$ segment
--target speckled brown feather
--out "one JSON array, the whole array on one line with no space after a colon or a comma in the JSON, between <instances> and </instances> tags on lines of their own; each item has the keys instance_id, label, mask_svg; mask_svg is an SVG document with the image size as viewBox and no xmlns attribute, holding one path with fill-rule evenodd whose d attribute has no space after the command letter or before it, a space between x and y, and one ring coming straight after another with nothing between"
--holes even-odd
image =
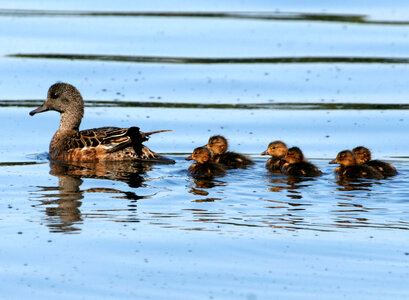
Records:
<instances>
[{"instance_id":1,"label":"speckled brown feather","mask_svg":"<svg viewBox=\"0 0 409 300\"><path fill-rule=\"evenodd\" d=\"M49 149L51 157L58 160L86 162L97 161L104 161L145 160L152 161L175 162L162 157L141 143L148 140L148 136L155 133L169 131L165 130L154 131L145 133L140 131L138 127L123 128L113 127L104 127L78 131L83 115L83 108L84 106L82 97L78 90L72 85L64 83L58 83L51 86L48 92L46 101L38 108L29 113L32 115L50 110L58 111L61 115L60 127L51 140Z\"/></svg>"}]
</instances>

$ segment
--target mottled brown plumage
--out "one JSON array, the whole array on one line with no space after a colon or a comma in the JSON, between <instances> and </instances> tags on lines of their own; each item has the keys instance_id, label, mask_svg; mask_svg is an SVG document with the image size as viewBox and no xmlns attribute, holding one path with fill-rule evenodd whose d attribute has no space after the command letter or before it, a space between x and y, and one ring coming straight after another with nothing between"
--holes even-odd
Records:
<instances>
[{"instance_id":1,"label":"mottled brown plumage","mask_svg":"<svg viewBox=\"0 0 409 300\"><path fill-rule=\"evenodd\" d=\"M210 149L213 153L213 161L222 164L227 168L244 168L250 165L254 162L248 157L242 154L234 152L227 151L228 147L228 142L226 138L219 135L217 135L210 138L206 147Z\"/></svg>"},{"instance_id":2,"label":"mottled brown plumage","mask_svg":"<svg viewBox=\"0 0 409 300\"><path fill-rule=\"evenodd\" d=\"M341 166L336 168L335 172L341 177L351 179L361 178L374 179L379 179L384 177L379 171L372 167L366 165L358 164L355 154L349 150L345 150L338 153L337 157L333 160L328 163L333 164L338 164Z\"/></svg>"},{"instance_id":3,"label":"mottled brown plumage","mask_svg":"<svg viewBox=\"0 0 409 300\"><path fill-rule=\"evenodd\" d=\"M188 170L190 174L194 177L211 177L219 175L224 175L226 172L222 165L213 161L212 160L212 153L208 148L204 147L197 147L190 156L185 159L188 160L194 160L197 162L190 166Z\"/></svg>"},{"instance_id":4,"label":"mottled brown plumage","mask_svg":"<svg viewBox=\"0 0 409 300\"><path fill-rule=\"evenodd\" d=\"M303 154L300 148L296 147L291 147L287 152L285 156L285 160L286 162L283 167L283 173L288 175L300 177L313 177L322 175L322 172L314 165L306 160L305 159Z\"/></svg>"},{"instance_id":5,"label":"mottled brown plumage","mask_svg":"<svg viewBox=\"0 0 409 300\"><path fill-rule=\"evenodd\" d=\"M79 127L83 116L84 108L83 99L80 93L74 86L64 83L56 83L49 88L46 101L39 107L29 113L32 115L50 110L55 110L61 114L60 126L51 141L49 146L50 156L54 159L66 161L111 161L134 160L173 162L173 161L162 157L141 143L148 140L149 135L169 130L163 130L145 133L140 131L138 127L123 128L113 127L103 127L79 131Z\"/></svg>"},{"instance_id":6,"label":"mottled brown plumage","mask_svg":"<svg viewBox=\"0 0 409 300\"><path fill-rule=\"evenodd\" d=\"M263 155L269 155L272 157L266 161L265 167L271 172L274 173L280 173L282 172L282 168L285 163L286 162L284 158L288 150L286 144L281 141L272 141L268 146L267 150L266 150L260 154Z\"/></svg>"},{"instance_id":7,"label":"mottled brown plumage","mask_svg":"<svg viewBox=\"0 0 409 300\"><path fill-rule=\"evenodd\" d=\"M389 176L393 176L397 174L397 169L390 164L379 160L372 160L371 157L371 151L367 148L362 146L358 146L351 151L355 154L357 161L358 164L366 165L374 168L378 170L382 175L387 177Z\"/></svg>"}]
</instances>

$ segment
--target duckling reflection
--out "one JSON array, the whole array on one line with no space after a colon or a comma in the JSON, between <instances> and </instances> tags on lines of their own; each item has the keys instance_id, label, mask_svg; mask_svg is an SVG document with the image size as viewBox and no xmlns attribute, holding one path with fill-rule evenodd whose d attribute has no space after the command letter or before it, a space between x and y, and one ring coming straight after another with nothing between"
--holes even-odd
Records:
<instances>
[{"instance_id":1,"label":"duckling reflection","mask_svg":"<svg viewBox=\"0 0 409 300\"><path fill-rule=\"evenodd\" d=\"M137 188L143 185L145 173L151 169L151 164L144 162L121 161L115 162L94 162L90 163L80 162L71 163L52 160L50 162L50 174L59 178L58 187L40 187L43 194L40 198L48 200L41 200L39 206L45 207L45 212L47 216L48 226L52 232L72 232L80 230L79 226L85 218L81 212L80 208L82 204L80 200L84 198L84 193L115 193L121 195L117 198L130 199L128 210L133 214L135 213L136 201L150 196L139 196L133 192L123 191L117 189L101 187L95 187L85 190L81 190L80 187L83 182L82 178L86 178L105 179L124 182L133 188ZM129 216L127 221L135 221L134 216ZM49 191L58 191L51 195Z\"/></svg>"},{"instance_id":2,"label":"duckling reflection","mask_svg":"<svg viewBox=\"0 0 409 300\"><path fill-rule=\"evenodd\" d=\"M314 184L315 178L308 177L288 176L278 176L274 175L273 177L269 177L269 181L272 185L268 189L273 192L277 192L288 191L287 197L293 199L302 199L302 195L300 189L310 186Z\"/></svg>"},{"instance_id":3,"label":"duckling reflection","mask_svg":"<svg viewBox=\"0 0 409 300\"><path fill-rule=\"evenodd\" d=\"M374 183L379 184L381 184L381 182L368 181L360 181L356 179L350 178L346 178L341 176L340 175L336 181L336 182L340 187L336 190L343 191L355 191L360 190L367 191L371 191L372 187ZM350 194L348 195L343 195L346 197L352 198L356 196L354 194Z\"/></svg>"}]
</instances>

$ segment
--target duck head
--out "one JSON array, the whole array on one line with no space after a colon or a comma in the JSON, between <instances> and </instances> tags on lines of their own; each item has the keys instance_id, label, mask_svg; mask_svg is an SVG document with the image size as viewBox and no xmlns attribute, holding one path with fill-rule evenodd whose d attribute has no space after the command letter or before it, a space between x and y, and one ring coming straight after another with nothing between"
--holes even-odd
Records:
<instances>
[{"instance_id":1,"label":"duck head","mask_svg":"<svg viewBox=\"0 0 409 300\"><path fill-rule=\"evenodd\" d=\"M263 155L269 155L273 157L282 158L284 158L287 152L287 147L285 143L281 141L272 141L268 146L267 150L266 150L260 154Z\"/></svg>"},{"instance_id":2,"label":"duck head","mask_svg":"<svg viewBox=\"0 0 409 300\"><path fill-rule=\"evenodd\" d=\"M195 148L193 152L190 156L185 159L187 160L194 160L199 163L205 163L211 160L212 154L210 150L206 147L205 146L201 147Z\"/></svg>"},{"instance_id":3,"label":"duck head","mask_svg":"<svg viewBox=\"0 0 409 300\"><path fill-rule=\"evenodd\" d=\"M49 110L53 110L61 113L61 122L60 126L66 127L68 129L78 128L80 124L83 114L84 106L83 99L79 91L73 86L69 84L65 83L56 83L50 87L47 94L47 98L43 104L39 107L29 113L32 116L38 113L41 113Z\"/></svg>"},{"instance_id":4,"label":"duck head","mask_svg":"<svg viewBox=\"0 0 409 300\"><path fill-rule=\"evenodd\" d=\"M304 156L300 148L296 147L291 147L293 148L289 148L285 156L285 160L289 163L291 164L299 162L304 161Z\"/></svg>"},{"instance_id":5,"label":"duck head","mask_svg":"<svg viewBox=\"0 0 409 300\"><path fill-rule=\"evenodd\" d=\"M218 155L222 154L226 152L228 148L228 142L226 138L220 135L216 135L211 137L210 138L207 145L205 146L208 148L216 155Z\"/></svg>"},{"instance_id":6,"label":"duck head","mask_svg":"<svg viewBox=\"0 0 409 300\"><path fill-rule=\"evenodd\" d=\"M356 147L351 151L355 154L357 163L360 164L364 164L371 160L371 152L368 148L361 146L357 146L359 147Z\"/></svg>"},{"instance_id":7,"label":"duck head","mask_svg":"<svg viewBox=\"0 0 409 300\"><path fill-rule=\"evenodd\" d=\"M339 152L337 156L334 160L330 161L329 164L338 164L345 167L353 166L357 164L356 156L355 155L352 151L348 150L344 150L344 151Z\"/></svg>"}]
</instances>

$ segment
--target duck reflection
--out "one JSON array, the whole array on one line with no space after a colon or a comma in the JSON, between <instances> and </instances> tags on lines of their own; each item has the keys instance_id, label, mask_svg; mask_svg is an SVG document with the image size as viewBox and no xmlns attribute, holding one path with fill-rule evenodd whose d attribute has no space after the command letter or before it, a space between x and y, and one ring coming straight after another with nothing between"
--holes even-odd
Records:
<instances>
[{"instance_id":1,"label":"duck reflection","mask_svg":"<svg viewBox=\"0 0 409 300\"><path fill-rule=\"evenodd\" d=\"M371 191L372 186L375 184L381 184L381 181L376 181L368 179L369 180L357 179L349 179L340 177L336 180L336 185L337 183L340 187L336 190L343 191L359 191L357 190ZM354 197L354 195L352 194L348 196L350 197Z\"/></svg>"},{"instance_id":2,"label":"duck reflection","mask_svg":"<svg viewBox=\"0 0 409 300\"><path fill-rule=\"evenodd\" d=\"M57 187L41 187L42 199L39 206L45 207L47 225L52 232L63 232L68 233L81 230L79 226L83 221L83 216L80 209L84 197L84 193L101 193L118 194L118 198L126 199L130 200L127 210L133 213L136 211L136 201L150 196L138 196L135 192L123 191L117 189L101 187L94 187L85 190L79 189L83 182L82 178L104 179L123 182L127 183L130 188L137 188L143 186L145 173L152 169L151 164L146 162L112 162L70 163L52 160L50 162L50 174L57 177L59 182ZM127 221L137 221L133 216Z\"/></svg>"},{"instance_id":3,"label":"duck reflection","mask_svg":"<svg viewBox=\"0 0 409 300\"><path fill-rule=\"evenodd\" d=\"M191 193L195 195L204 196L208 196L210 192L206 190L211 189L220 186L224 186L227 184L223 181L219 180L217 180L213 177L202 178L198 177L192 177L193 183L194 186L190 185L187 186L190 187L189 193ZM209 198L205 201L207 202L211 201L220 200L220 198ZM194 200L194 202L203 202L203 199L196 199L198 200Z\"/></svg>"},{"instance_id":4,"label":"duck reflection","mask_svg":"<svg viewBox=\"0 0 409 300\"><path fill-rule=\"evenodd\" d=\"M294 199L302 199L302 195L299 189L307 187L313 184L316 179L307 177L289 176L283 176L275 175L269 178L269 183L272 183L268 189L273 192L279 192L287 190L288 192L287 197Z\"/></svg>"}]
</instances>

